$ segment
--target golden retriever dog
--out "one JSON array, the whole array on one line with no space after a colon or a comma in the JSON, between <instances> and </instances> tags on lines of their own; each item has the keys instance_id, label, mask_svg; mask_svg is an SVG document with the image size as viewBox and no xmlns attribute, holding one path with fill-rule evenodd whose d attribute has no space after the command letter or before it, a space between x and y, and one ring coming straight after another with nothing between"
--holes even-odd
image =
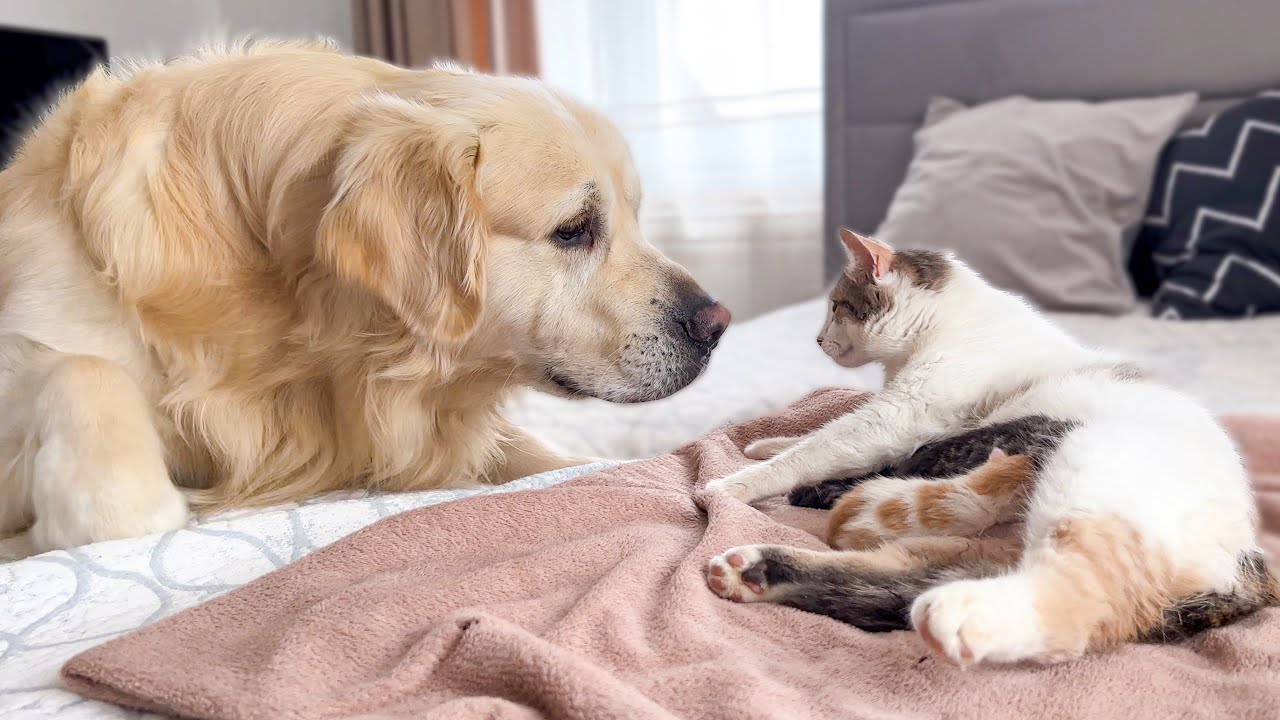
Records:
<instances>
[{"instance_id":1,"label":"golden retriever dog","mask_svg":"<svg viewBox=\"0 0 1280 720\"><path fill-rule=\"evenodd\" d=\"M411 71L316 44L274 42L203 51L162 64L98 70L62 97L23 141L0 184L0 536L28 530L35 551L174 529L188 521L188 499L201 508L277 503L344 488L415 490L512 479L585 461L562 456L500 417L504 397L520 386L617 402L648 401L675 393L699 375L730 318L686 273L643 240L637 218L642 191L624 139L603 117L533 80L489 76L448 68Z\"/></svg>"}]
</instances>

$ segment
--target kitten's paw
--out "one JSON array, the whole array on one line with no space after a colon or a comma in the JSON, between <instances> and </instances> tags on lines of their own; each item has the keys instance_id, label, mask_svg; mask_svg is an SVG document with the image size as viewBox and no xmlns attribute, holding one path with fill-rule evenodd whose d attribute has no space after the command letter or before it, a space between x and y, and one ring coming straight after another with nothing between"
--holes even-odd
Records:
<instances>
[{"instance_id":1,"label":"kitten's paw","mask_svg":"<svg viewBox=\"0 0 1280 720\"><path fill-rule=\"evenodd\" d=\"M749 444L743 449L743 453L748 459L759 460L767 460L796 444L800 438L790 437L763 438Z\"/></svg>"},{"instance_id":2,"label":"kitten's paw","mask_svg":"<svg viewBox=\"0 0 1280 720\"><path fill-rule=\"evenodd\" d=\"M788 503L793 506L817 509L829 509L831 504L819 488L821 486L804 486L793 489L788 495Z\"/></svg>"},{"instance_id":3,"label":"kitten's paw","mask_svg":"<svg viewBox=\"0 0 1280 720\"><path fill-rule=\"evenodd\" d=\"M1010 663L1025 660L1046 661L1044 637L1039 629L1033 602L1024 579L1015 577L955 581L932 589L918 597L913 604L911 612L912 625L930 649L962 667L984 662L993 663Z\"/></svg>"},{"instance_id":4,"label":"kitten's paw","mask_svg":"<svg viewBox=\"0 0 1280 720\"><path fill-rule=\"evenodd\" d=\"M719 596L737 602L767 602L771 589L766 578L767 563L761 550L764 546L755 545L731 548L708 562L706 573L706 580L709 588Z\"/></svg>"},{"instance_id":5,"label":"kitten's paw","mask_svg":"<svg viewBox=\"0 0 1280 720\"><path fill-rule=\"evenodd\" d=\"M794 506L818 509L831 509L835 502L852 488L856 486L856 482L846 479L826 480L816 485L808 485L795 488L788 494L788 503Z\"/></svg>"}]
</instances>

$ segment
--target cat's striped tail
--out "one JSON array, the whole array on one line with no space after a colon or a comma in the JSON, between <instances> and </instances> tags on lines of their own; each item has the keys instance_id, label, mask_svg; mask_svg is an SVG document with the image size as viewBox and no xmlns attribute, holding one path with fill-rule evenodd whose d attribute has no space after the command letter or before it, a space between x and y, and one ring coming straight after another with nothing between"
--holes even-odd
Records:
<instances>
[{"instance_id":1,"label":"cat's striped tail","mask_svg":"<svg viewBox=\"0 0 1280 720\"><path fill-rule=\"evenodd\" d=\"M1206 592L1179 599L1164 611L1160 624L1146 632L1140 639L1147 642L1168 642L1180 640L1207 629L1224 626L1265 607L1280 605L1280 583L1268 567L1262 554L1258 552L1247 552L1239 557L1239 583L1231 593Z\"/></svg>"}]
</instances>

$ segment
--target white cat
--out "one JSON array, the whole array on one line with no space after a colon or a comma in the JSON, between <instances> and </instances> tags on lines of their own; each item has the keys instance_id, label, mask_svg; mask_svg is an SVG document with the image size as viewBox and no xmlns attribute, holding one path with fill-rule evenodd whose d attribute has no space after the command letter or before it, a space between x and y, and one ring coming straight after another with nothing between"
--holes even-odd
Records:
<instances>
[{"instance_id":1,"label":"white cat","mask_svg":"<svg viewBox=\"0 0 1280 720\"><path fill-rule=\"evenodd\" d=\"M1128 365L1078 344L1019 298L989 286L971 269L948 255L925 251L894 251L883 244L843 231L851 262L832 294L832 307L819 341L835 362L851 367L877 361L886 365L886 388L855 410L804 438L769 438L747 446L747 456L771 458L707 485L747 503L831 478L864 475L908 456L927 443L980 427L1035 416L1065 421L1070 427L1043 458L1038 458L1018 515L1024 523L1020 538L950 537L909 530L920 525L883 514L886 544L855 551L818 553L774 546L737 547L710 561L707 581L720 595L741 601L779 601L880 630L893 626L858 621L869 613L899 612L933 649L958 663L1066 660L1116 643L1219 624L1276 600L1277 583L1264 566L1256 539L1256 511L1243 465L1228 435L1202 406L1170 387L1143 378ZM865 487L877 500L923 485L884 477ZM870 522L849 509L838 522ZM1180 625L1169 618L1193 608ZM996 447L991 461L1006 461Z\"/></svg>"}]
</instances>

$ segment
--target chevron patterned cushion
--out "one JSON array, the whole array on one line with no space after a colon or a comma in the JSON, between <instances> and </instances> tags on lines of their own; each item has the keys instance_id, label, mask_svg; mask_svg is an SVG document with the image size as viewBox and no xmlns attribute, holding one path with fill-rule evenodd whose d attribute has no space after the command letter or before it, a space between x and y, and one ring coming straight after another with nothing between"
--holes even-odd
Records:
<instances>
[{"instance_id":1,"label":"chevron patterned cushion","mask_svg":"<svg viewBox=\"0 0 1280 720\"><path fill-rule=\"evenodd\" d=\"M1202 127L1185 131L1171 140L1162 157L1131 266L1139 289L1154 290L1153 312L1162 317L1183 319L1249 315L1280 310L1280 211L1276 203L1280 178L1280 90L1272 90L1233 106L1210 118Z\"/></svg>"}]
</instances>

